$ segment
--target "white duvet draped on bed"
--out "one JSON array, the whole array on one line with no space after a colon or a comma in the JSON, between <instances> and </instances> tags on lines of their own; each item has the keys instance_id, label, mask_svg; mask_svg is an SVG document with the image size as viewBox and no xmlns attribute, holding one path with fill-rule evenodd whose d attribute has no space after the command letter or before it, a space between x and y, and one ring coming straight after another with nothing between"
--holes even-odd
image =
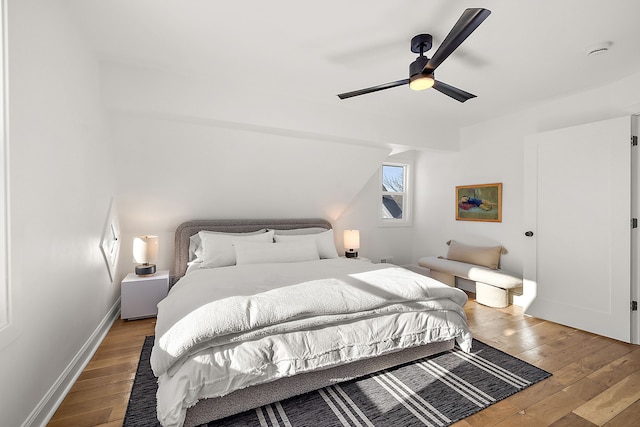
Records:
<instances>
[{"instance_id":1,"label":"white duvet draped on bed","mask_svg":"<svg viewBox=\"0 0 640 427\"><path fill-rule=\"evenodd\" d=\"M199 399L223 396L235 390L308 371L326 368L339 364L372 357L431 342L454 339L467 352L472 344L462 307L467 299L465 292L396 266L346 259L330 259L310 262L244 265L192 271L178 282L159 306L155 343L151 358L152 369L158 378L158 417L163 426L182 425L187 407L193 406Z\"/></svg>"}]
</instances>

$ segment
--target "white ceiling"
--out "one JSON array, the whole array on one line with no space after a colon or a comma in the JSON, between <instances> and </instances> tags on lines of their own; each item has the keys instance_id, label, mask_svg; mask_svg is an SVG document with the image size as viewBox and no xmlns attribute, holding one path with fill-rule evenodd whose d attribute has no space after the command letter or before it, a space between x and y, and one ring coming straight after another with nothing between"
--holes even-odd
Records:
<instances>
[{"instance_id":1,"label":"white ceiling","mask_svg":"<svg viewBox=\"0 0 640 427\"><path fill-rule=\"evenodd\" d=\"M249 0L230 2L205 0L67 0L90 43L105 60L191 72L223 86L326 106L338 106L385 117L401 117L421 124L427 132L439 128L456 129L522 109L547 99L582 91L594 85L616 80L640 71L640 55L637 23L640 16L640 1L632 0L486 0L479 2L443 0L326 0L315 2L292 0ZM463 104L435 91L413 92L406 86L340 101L335 94L409 77L408 66L417 56L410 51L410 38L419 33L432 33L435 47L426 54L431 57L466 7L485 7L493 13L437 70L436 78L479 96ZM590 57L585 54L589 46L603 41L611 42L609 53Z\"/></svg>"}]
</instances>

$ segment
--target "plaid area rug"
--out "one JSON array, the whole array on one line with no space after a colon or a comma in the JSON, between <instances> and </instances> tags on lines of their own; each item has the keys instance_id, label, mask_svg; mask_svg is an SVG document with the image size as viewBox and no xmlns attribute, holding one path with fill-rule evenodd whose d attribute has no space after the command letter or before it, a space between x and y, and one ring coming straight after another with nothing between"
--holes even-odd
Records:
<instances>
[{"instance_id":1,"label":"plaid area rug","mask_svg":"<svg viewBox=\"0 0 640 427\"><path fill-rule=\"evenodd\" d=\"M349 381L281 401L210 423L207 427L246 426L266 427L287 426L297 427L304 426L322 427L341 426L447 426L473 414L552 375L551 374L474 339L471 354L465 353L457 348L446 352ZM151 371L149 360L154 337L146 337L123 426L128 427L156 427L160 425L156 418L156 380Z\"/></svg>"}]
</instances>

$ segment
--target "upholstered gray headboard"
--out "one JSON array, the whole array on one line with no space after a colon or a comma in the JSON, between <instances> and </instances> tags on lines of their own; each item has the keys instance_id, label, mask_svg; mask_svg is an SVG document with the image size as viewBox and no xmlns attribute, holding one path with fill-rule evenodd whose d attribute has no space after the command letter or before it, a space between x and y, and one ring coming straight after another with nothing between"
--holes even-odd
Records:
<instances>
[{"instance_id":1,"label":"upholstered gray headboard","mask_svg":"<svg viewBox=\"0 0 640 427\"><path fill-rule=\"evenodd\" d=\"M262 229L283 229L310 228L317 227L331 229L332 225L329 221L317 218L305 218L301 219L259 219L255 220L247 219L195 220L186 222L178 226L175 233L175 263L174 267L175 281L185 274L189 257L189 249L190 237L202 230L221 232L239 233L256 231Z\"/></svg>"}]
</instances>

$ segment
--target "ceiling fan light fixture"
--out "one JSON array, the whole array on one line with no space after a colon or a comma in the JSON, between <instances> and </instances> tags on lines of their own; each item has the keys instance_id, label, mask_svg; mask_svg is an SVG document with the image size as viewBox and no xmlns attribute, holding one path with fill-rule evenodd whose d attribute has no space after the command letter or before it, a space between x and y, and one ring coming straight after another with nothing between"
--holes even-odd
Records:
<instances>
[{"instance_id":1,"label":"ceiling fan light fixture","mask_svg":"<svg viewBox=\"0 0 640 427\"><path fill-rule=\"evenodd\" d=\"M416 74L410 78L410 81L409 85L412 90L417 91L425 90L430 88L434 85L435 81L432 74Z\"/></svg>"}]
</instances>

